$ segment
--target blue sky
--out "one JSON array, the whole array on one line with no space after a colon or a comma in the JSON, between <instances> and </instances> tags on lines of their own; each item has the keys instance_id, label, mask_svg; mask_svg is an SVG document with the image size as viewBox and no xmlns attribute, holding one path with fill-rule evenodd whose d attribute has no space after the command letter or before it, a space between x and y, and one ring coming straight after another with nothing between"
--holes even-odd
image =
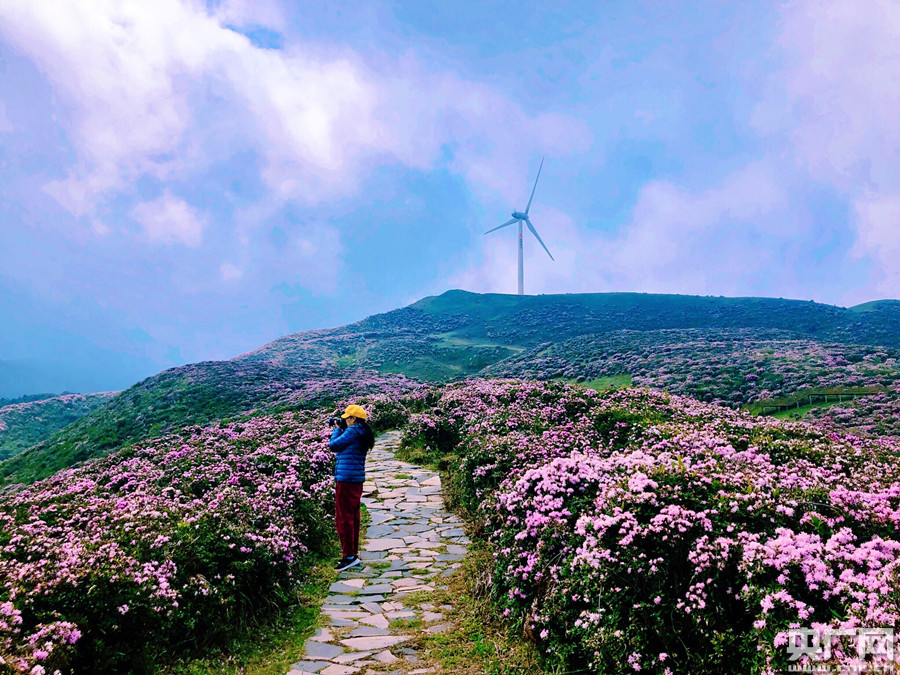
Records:
<instances>
[{"instance_id":1,"label":"blue sky","mask_svg":"<svg viewBox=\"0 0 900 675\"><path fill-rule=\"evenodd\" d=\"M525 204L542 156L546 159L530 214L556 262L526 238L526 293L630 291L801 298L847 306L872 299L900 297L900 126L894 121L900 105L900 5L888 1L509 3L397 2L298 3L261 0L122 2L111 0L9 1L0 6L0 360L55 360L92 370L111 389L179 363L234 357L288 332L343 324L457 287L480 292L515 292L515 228L482 235Z\"/></svg>"}]
</instances>

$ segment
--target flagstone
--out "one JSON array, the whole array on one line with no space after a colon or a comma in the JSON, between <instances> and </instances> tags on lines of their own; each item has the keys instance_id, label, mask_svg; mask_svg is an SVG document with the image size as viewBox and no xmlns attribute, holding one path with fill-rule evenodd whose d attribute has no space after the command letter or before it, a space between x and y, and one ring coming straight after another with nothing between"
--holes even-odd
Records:
<instances>
[{"instance_id":1,"label":"flagstone","mask_svg":"<svg viewBox=\"0 0 900 675\"><path fill-rule=\"evenodd\" d=\"M303 673L316 673L332 664L326 661L307 661L305 660L292 664L291 668L295 671Z\"/></svg>"},{"instance_id":2,"label":"flagstone","mask_svg":"<svg viewBox=\"0 0 900 675\"><path fill-rule=\"evenodd\" d=\"M364 561L369 560L380 560L384 558L388 553L382 551L378 552L364 550L359 552L360 559Z\"/></svg>"},{"instance_id":3,"label":"flagstone","mask_svg":"<svg viewBox=\"0 0 900 675\"><path fill-rule=\"evenodd\" d=\"M358 625L356 621L352 620L337 618L332 618L329 625L332 627L346 627Z\"/></svg>"},{"instance_id":4,"label":"flagstone","mask_svg":"<svg viewBox=\"0 0 900 675\"><path fill-rule=\"evenodd\" d=\"M389 584L373 584L364 587L359 590L360 595L374 595L392 592L392 586Z\"/></svg>"},{"instance_id":5,"label":"flagstone","mask_svg":"<svg viewBox=\"0 0 900 675\"><path fill-rule=\"evenodd\" d=\"M322 611L327 614L332 618L349 619L358 619L367 616L367 612L351 610L346 610L339 607L335 608L329 607L323 607Z\"/></svg>"},{"instance_id":6,"label":"flagstone","mask_svg":"<svg viewBox=\"0 0 900 675\"><path fill-rule=\"evenodd\" d=\"M332 659L332 661L339 664L356 662L367 658L373 654L372 650L363 652L354 651L352 652L346 652Z\"/></svg>"},{"instance_id":7,"label":"flagstone","mask_svg":"<svg viewBox=\"0 0 900 675\"><path fill-rule=\"evenodd\" d=\"M392 534L395 530L394 526L387 524L371 526L366 531L367 536L371 538L384 536Z\"/></svg>"},{"instance_id":8,"label":"flagstone","mask_svg":"<svg viewBox=\"0 0 900 675\"><path fill-rule=\"evenodd\" d=\"M329 660L340 654L344 651L341 647L326 643L311 640L307 640L305 644L305 655L310 658L315 659L324 659Z\"/></svg>"},{"instance_id":9,"label":"flagstone","mask_svg":"<svg viewBox=\"0 0 900 675\"><path fill-rule=\"evenodd\" d=\"M357 596L341 595L328 596L325 600L325 605L351 605L360 601Z\"/></svg>"},{"instance_id":10,"label":"flagstone","mask_svg":"<svg viewBox=\"0 0 900 675\"><path fill-rule=\"evenodd\" d=\"M332 664L320 672L320 675L351 675L360 672L361 668L344 665Z\"/></svg>"},{"instance_id":11,"label":"flagstone","mask_svg":"<svg viewBox=\"0 0 900 675\"><path fill-rule=\"evenodd\" d=\"M406 619L413 618L417 616L415 612L407 610L401 610L397 611L386 612L384 615L387 618L392 621L398 619Z\"/></svg>"},{"instance_id":12,"label":"flagstone","mask_svg":"<svg viewBox=\"0 0 900 675\"><path fill-rule=\"evenodd\" d=\"M389 622L383 614L373 614L372 616L360 619L360 623L375 627L383 629L388 627Z\"/></svg>"},{"instance_id":13,"label":"flagstone","mask_svg":"<svg viewBox=\"0 0 900 675\"><path fill-rule=\"evenodd\" d=\"M396 645L409 640L409 636L397 635L388 635L386 636L374 636L347 638L340 641L340 643L352 649L363 650L371 650L382 649Z\"/></svg>"},{"instance_id":14,"label":"flagstone","mask_svg":"<svg viewBox=\"0 0 900 675\"><path fill-rule=\"evenodd\" d=\"M333 640L334 636L328 628L318 628L310 639L316 641L325 642L329 642Z\"/></svg>"},{"instance_id":15,"label":"flagstone","mask_svg":"<svg viewBox=\"0 0 900 675\"><path fill-rule=\"evenodd\" d=\"M364 584L364 579L351 579L353 578L339 581L334 583L329 587L329 591L334 594L345 595L349 593L357 592Z\"/></svg>"},{"instance_id":16,"label":"flagstone","mask_svg":"<svg viewBox=\"0 0 900 675\"><path fill-rule=\"evenodd\" d=\"M373 656L376 660L382 663L389 664L399 661L398 657L397 657L387 649Z\"/></svg>"},{"instance_id":17,"label":"flagstone","mask_svg":"<svg viewBox=\"0 0 900 675\"><path fill-rule=\"evenodd\" d=\"M366 550L371 551L383 551L404 547L405 543L402 539L380 538L382 539L375 539L367 541L365 545Z\"/></svg>"}]
</instances>

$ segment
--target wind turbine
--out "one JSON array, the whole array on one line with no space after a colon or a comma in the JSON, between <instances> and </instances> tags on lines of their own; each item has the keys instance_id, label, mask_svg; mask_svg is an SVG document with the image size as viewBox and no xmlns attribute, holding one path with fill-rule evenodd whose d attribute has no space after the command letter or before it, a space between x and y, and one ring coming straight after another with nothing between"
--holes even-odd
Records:
<instances>
[{"instance_id":1,"label":"wind turbine","mask_svg":"<svg viewBox=\"0 0 900 675\"><path fill-rule=\"evenodd\" d=\"M547 253L551 260L554 260L552 256L531 222L528 215L542 167L543 163L543 158L542 158L536 180L530 197L528 203L524 212L514 211L510 220L484 233L487 234L518 222L518 295L524 295L523 245L523 232L522 223L524 222L530 231L538 241Z\"/></svg>"}]
</instances>

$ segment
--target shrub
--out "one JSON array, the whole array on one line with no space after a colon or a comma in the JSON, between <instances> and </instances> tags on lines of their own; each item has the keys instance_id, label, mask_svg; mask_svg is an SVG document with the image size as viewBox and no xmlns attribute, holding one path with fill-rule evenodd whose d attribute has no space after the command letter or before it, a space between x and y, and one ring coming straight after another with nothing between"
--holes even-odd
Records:
<instances>
[{"instance_id":1,"label":"shrub","mask_svg":"<svg viewBox=\"0 0 900 675\"><path fill-rule=\"evenodd\" d=\"M310 550L327 540L328 512L332 498L331 455L327 450L325 417L320 413L292 413L206 428L188 427L178 434L129 447L109 457L58 474L8 495L0 504L0 672L54 672L120 672L144 669L155 655L228 639L228 629L267 604L284 600L301 575Z\"/></svg>"},{"instance_id":2,"label":"shrub","mask_svg":"<svg viewBox=\"0 0 900 675\"><path fill-rule=\"evenodd\" d=\"M764 418L753 418L716 406L649 391L629 390L603 395L558 383L476 382L445 390L433 409L409 429L413 440L460 434L448 483L454 486L478 536L490 541L495 552L494 593L505 614L536 642L549 660L599 673L621 673L623 669L657 673L771 673L787 667L786 631L797 626L896 626L900 612L896 575L900 560L900 467L897 440L864 440ZM851 658L836 652L836 660L847 666Z\"/></svg>"}]
</instances>

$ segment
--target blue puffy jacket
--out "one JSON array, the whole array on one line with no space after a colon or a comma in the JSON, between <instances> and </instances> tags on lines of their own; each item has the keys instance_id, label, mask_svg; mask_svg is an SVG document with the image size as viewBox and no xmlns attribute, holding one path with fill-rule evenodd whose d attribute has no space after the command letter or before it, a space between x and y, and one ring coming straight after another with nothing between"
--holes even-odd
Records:
<instances>
[{"instance_id":1,"label":"blue puffy jacket","mask_svg":"<svg viewBox=\"0 0 900 675\"><path fill-rule=\"evenodd\" d=\"M361 424L355 424L343 430L338 428L334 429L329 444L330 449L336 453L335 474L335 480L344 482L361 483L365 481L365 463L367 451L365 440L365 430Z\"/></svg>"}]
</instances>

